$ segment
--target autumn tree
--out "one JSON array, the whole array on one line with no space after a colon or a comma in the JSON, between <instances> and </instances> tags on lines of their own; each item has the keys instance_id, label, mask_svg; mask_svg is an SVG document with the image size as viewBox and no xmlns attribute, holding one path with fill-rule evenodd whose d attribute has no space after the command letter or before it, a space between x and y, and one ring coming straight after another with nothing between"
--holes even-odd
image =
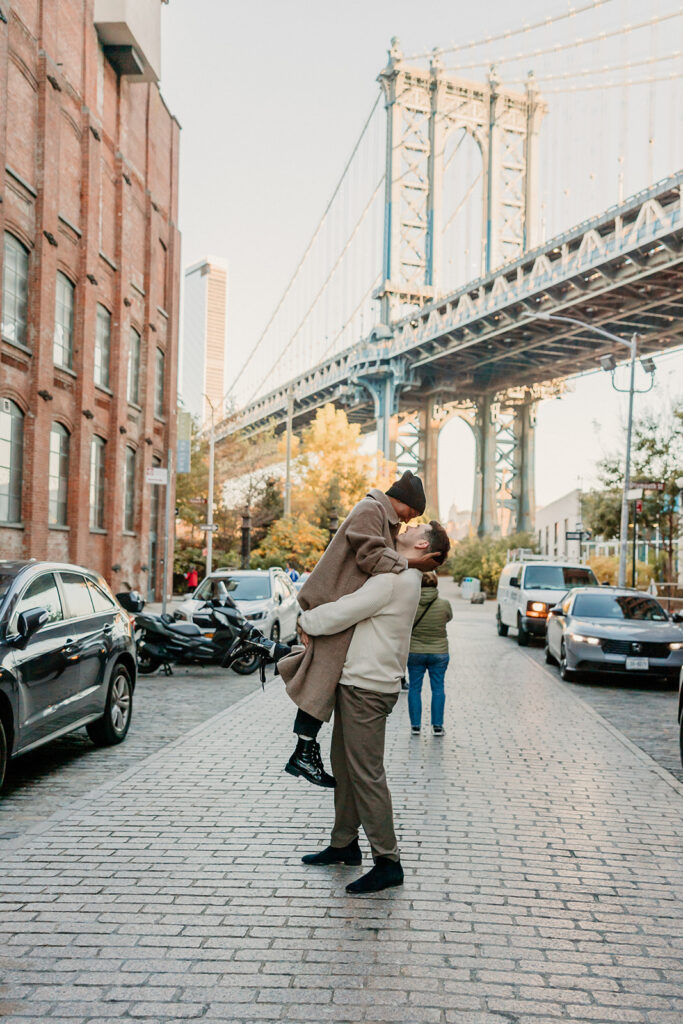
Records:
<instances>
[{"instance_id":1,"label":"autumn tree","mask_svg":"<svg viewBox=\"0 0 683 1024\"><path fill-rule=\"evenodd\" d=\"M252 565L261 568L267 568L274 565L284 566L288 563L300 571L311 570L323 554L329 539L328 532L296 515L290 515L277 520L259 546L252 554Z\"/></svg>"}]
</instances>

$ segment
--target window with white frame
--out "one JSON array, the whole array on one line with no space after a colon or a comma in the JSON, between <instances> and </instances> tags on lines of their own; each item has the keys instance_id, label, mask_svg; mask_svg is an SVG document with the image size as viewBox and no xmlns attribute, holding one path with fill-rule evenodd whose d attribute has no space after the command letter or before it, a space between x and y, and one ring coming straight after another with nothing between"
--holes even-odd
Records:
<instances>
[{"instance_id":1,"label":"window with white frame","mask_svg":"<svg viewBox=\"0 0 683 1024\"><path fill-rule=\"evenodd\" d=\"M105 479L105 460L106 444L105 440L97 435L93 435L91 443L89 506L90 504L90 529L104 529L104 501Z\"/></svg>"},{"instance_id":2,"label":"window with white frame","mask_svg":"<svg viewBox=\"0 0 683 1024\"><path fill-rule=\"evenodd\" d=\"M111 314L103 305L97 304L94 369L94 376L95 384L105 388L109 388L110 370Z\"/></svg>"},{"instance_id":3,"label":"window with white frame","mask_svg":"<svg viewBox=\"0 0 683 1024\"><path fill-rule=\"evenodd\" d=\"M49 485L48 490L48 523L52 526L67 526L67 504L70 436L68 431L62 424L54 422L51 429L48 474Z\"/></svg>"},{"instance_id":4,"label":"window with white frame","mask_svg":"<svg viewBox=\"0 0 683 1024\"><path fill-rule=\"evenodd\" d=\"M55 318L53 340L53 361L55 365L71 369L73 364L74 299L75 293L75 287L69 278L61 272L57 272L56 283Z\"/></svg>"},{"instance_id":5,"label":"window with white frame","mask_svg":"<svg viewBox=\"0 0 683 1024\"><path fill-rule=\"evenodd\" d=\"M27 342L28 281L29 265L29 251L13 234L5 231L4 238L2 313L1 333L5 339L26 346Z\"/></svg>"},{"instance_id":6,"label":"window with white frame","mask_svg":"<svg viewBox=\"0 0 683 1024\"><path fill-rule=\"evenodd\" d=\"M124 530L128 532L133 532L135 525L135 481L136 453L134 449L127 445L125 452L124 483Z\"/></svg>"},{"instance_id":7,"label":"window with white frame","mask_svg":"<svg viewBox=\"0 0 683 1024\"><path fill-rule=\"evenodd\" d=\"M21 499L22 495L24 416L18 405L8 398L0 398L0 523L19 523L21 519Z\"/></svg>"}]
</instances>

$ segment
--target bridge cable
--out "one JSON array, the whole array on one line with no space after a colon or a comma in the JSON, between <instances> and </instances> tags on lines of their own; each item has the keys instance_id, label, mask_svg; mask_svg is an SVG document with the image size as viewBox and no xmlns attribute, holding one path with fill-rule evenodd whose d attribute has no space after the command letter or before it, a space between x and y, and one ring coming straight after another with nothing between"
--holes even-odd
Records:
<instances>
[{"instance_id":1,"label":"bridge cable","mask_svg":"<svg viewBox=\"0 0 683 1024\"><path fill-rule=\"evenodd\" d=\"M528 51L523 51L510 57L485 58L478 61L451 67L445 70L458 71L480 68L487 65L498 65L518 62L522 60L527 61L533 58L549 54L555 54L573 48L597 42L602 42L607 39L628 34L681 16L683 11L677 10L632 25L628 25L589 37L576 39L546 47Z\"/></svg>"},{"instance_id":2,"label":"bridge cable","mask_svg":"<svg viewBox=\"0 0 683 1024\"><path fill-rule=\"evenodd\" d=\"M534 76L537 84L585 76L589 76L633 68L640 66L678 59L683 55L683 51L678 50L672 53L655 57L650 57L615 65L596 68L589 68L544 76ZM512 85L525 84L526 79L506 79L505 85Z\"/></svg>"},{"instance_id":3,"label":"bridge cable","mask_svg":"<svg viewBox=\"0 0 683 1024\"><path fill-rule=\"evenodd\" d=\"M442 49L437 48L438 55L448 54L489 45L493 42L504 41L521 34L525 34L539 28L544 28L580 14L592 11L612 1L613 0L591 0L593 1L579 8L571 8L566 12L551 16L532 24L526 25L516 29L511 29L494 36L490 36L480 40L475 40ZM425 59L433 56L433 51L411 54L404 59L408 60Z\"/></svg>"},{"instance_id":4,"label":"bridge cable","mask_svg":"<svg viewBox=\"0 0 683 1024\"><path fill-rule=\"evenodd\" d=\"M360 134L345 165L340 178L326 206L322 216L293 274L267 323L238 373L224 399L233 391L256 353L260 347L300 272L310 252L322 229L334 201L338 195L347 173L364 137L381 98L381 93L378 94L366 119Z\"/></svg>"}]
</instances>

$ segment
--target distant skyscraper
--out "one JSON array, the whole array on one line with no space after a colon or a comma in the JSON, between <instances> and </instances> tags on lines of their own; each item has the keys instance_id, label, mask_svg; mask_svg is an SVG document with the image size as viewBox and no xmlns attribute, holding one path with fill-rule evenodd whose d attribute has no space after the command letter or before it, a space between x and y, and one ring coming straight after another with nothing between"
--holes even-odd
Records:
<instances>
[{"instance_id":1,"label":"distant skyscraper","mask_svg":"<svg viewBox=\"0 0 683 1024\"><path fill-rule=\"evenodd\" d=\"M203 424L210 416L211 410L207 395L218 419L222 416L225 391L227 265L225 261L208 257L186 269L184 277L184 307L181 352L180 393L185 408Z\"/></svg>"}]
</instances>

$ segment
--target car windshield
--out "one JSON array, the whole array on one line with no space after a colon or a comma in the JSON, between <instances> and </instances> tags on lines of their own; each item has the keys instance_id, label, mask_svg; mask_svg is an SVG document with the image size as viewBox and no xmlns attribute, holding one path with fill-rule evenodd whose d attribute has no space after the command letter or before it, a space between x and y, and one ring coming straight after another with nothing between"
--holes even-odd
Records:
<instances>
[{"instance_id":1,"label":"car windshield","mask_svg":"<svg viewBox=\"0 0 683 1024\"><path fill-rule=\"evenodd\" d=\"M565 592L569 589L579 586L597 586L597 580L592 570L588 568L576 568L558 565L540 565L526 567L524 579L524 588L531 589L556 590Z\"/></svg>"},{"instance_id":2,"label":"car windshield","mask_svg":"<svg viewBox=\"0 0 683 1024\"><path fill-rule=\"evenodd\" d=\"M206 601L220 599L227 593L234 601L253 601L266 600L271 597L270 578L265 572L262 576L224 576L205 579L192 596L196 599Z\"/></svg>"},{"instance_id":3,"label":"car windshield","mask_svg":"<svg viewBox=\"0 0 683 1024\"><path fill-rule=\"evenodd\" d=\"M638 594L629 595L596 593L577 595L572 614L583 618L652 621L668 621L668 617L659 603L651 597Z\"/></svg>"}]
</instances>

